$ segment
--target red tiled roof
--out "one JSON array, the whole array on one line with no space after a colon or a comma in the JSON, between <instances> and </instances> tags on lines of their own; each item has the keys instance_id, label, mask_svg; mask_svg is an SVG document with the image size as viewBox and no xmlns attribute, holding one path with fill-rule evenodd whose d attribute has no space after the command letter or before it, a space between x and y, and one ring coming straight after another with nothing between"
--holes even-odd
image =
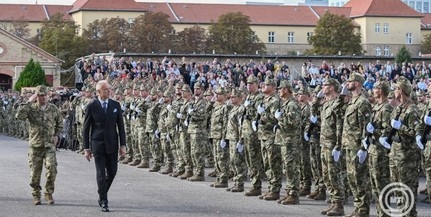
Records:
<instances>
[{"instance_id":1,"label":"red tiled roof","mask_svg":"<svg viewBox=\"0 0 431 217\"><path fill-rule=\"evenodd\" d=\"M57 5L45 5L48 13L50 17L57 13L64 14L63 18L64 20L73 21L73 19L71 15L67 12L72 8L71 6Z\"/></svg>"},{"instance_id":2,"label":"red tiled roof","mask_svg":"<svg viewBox=\"0 0 431 217\"><path fill-rule=\"evenodd\" d=\"M78 0L73 3L73 8L68 12L71 13L78 11L84 10L111 11L145 11L141 4L133 0L82 0Z\"/></svg>"},{"instance_id":3,"label":"red tiled roof","mask_svg":"<svg viewBox=\"0 0 431 217\"><path fill-rule=\"evenodd\" d=\"M332 14L343 15L347 17L350 17L351 8L341 7L334 7L316 6L312 6L312 9L317 13L319 17L321 17L327 12L331 13Z\"/></svg>"},{"instance_id":4,"label":"red tiled roof","mask_svg":"<svg viewBox=\"0 0 431 217\"><path fill-rule=\"evenodd\" d=\"M431 13L424 13L422 18L421 17L421 22L422 28L425 28L430 29L431 27Z\"/></svg>"},{"instance_id":5,"label":"red tiled roof","mask_svg":"<svg viewBox=\"0 0 431 217\"><path fill-rule=\"evenodd\" d=\"M38 5L18 4L1 4L0 11L0 20L5 21L11 21L15 20L20 19L30 22L39 22L45 20L47 17L43 7L43 5Z\"/></svg>"},{"instance_id":6,"label":"red tiled roof","mask_svg":"<svg viewBox=\"0 0 431 217\"><path fill-rule=\"evenodd\" d=\"M371 16L390 17L421 17L422 15L401 1L399 0L351 0L345 4L344 7L351 7L351 12L350 17L354 18L355 17Z\"/></svg>"},{"instance_id":7,"label":"red tiled roof","mask_svg":"<svg viewBox=\"0 0 431 217\"><path fill-rule=\"evenodd\" d=\"M155 13L157 12L161 12L165 14L169 15L169 21L173 23L174 22L178 22L178 21L172 13L168 5L168 3L144 3L140 2L143 8L144 7L146 11L150 11Z\"/></svg>"}]
</instances>

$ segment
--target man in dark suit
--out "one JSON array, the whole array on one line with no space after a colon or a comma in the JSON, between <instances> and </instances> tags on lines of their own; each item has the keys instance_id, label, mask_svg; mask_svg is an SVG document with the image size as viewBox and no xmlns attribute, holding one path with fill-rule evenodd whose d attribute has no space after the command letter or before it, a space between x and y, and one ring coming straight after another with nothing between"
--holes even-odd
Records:
<instances>
[{"instance_id":1,"label":"man in dark suit","mask_svg":"<svg viewBox=\"0 0 431 217\"><path fill-rule=\"evenodd\" d=\"M97 175L97 180L99 199L99 204L102 208L102 212L109 212L107 194L117 172L118 151L122 157L125 155L126 147L126 139L121 107L118 101L109 99L110 91L110 84L105 80L100 80L95 87L98 94L98 98L89 103L86 109L85 114L83 131L85 156L88 161L94 156Z\"/></svg>"}]
</instances>

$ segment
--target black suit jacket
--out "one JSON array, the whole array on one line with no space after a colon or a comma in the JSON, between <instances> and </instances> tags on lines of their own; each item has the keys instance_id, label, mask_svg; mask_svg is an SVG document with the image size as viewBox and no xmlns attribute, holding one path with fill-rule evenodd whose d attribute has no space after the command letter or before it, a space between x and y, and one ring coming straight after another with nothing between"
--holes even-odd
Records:
<instances>
[{"instance_id":1,"label":"black suit jacket","mask_svg":"<svg viewBox=\"0 0 431 217\"><path fill-rule=\"evenodd\" d=\"M119 102L109 99L108 102L108 106L106 115L99 100L100 99L95 99L86 107L83 130L84 144L84 149L90 149L95 154L111 154L118 151L119 145L124 146L126 145L126 138L121 106Z\"/></svg>"}]
</instances>

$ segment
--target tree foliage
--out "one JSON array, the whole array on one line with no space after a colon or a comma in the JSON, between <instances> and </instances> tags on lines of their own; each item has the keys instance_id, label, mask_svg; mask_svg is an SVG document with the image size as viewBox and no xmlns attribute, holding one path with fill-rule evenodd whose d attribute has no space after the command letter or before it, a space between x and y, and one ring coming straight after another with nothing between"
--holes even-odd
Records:
<instances>
[{"instance_id":1,"label":"tree foliage","mask_svg":"<svg viewBox=\"0 0 431 217\"><path fill-rule=\"evenodd\" d=\"M208 37L205 31L207 31L205 29L199 26L195 25L195 26L189 28L185 28L183 31L177 33L175 37L174 42L175 52L180 53L201 53L205 52L206 48L206 44Z\"/></svg>"},{"instance_id":2,"label":"tree foliage","mask_svg":"<svg viewBox=\"0 0 431 217\"><path fill-rule=\"evenodd\" d=\"M16 83L14 89L20 91L22 87L34 87L40 85L46 85L48 84L46 80L45 73L41 66L39 62L34 63L33 59L30 59L30 60L22 72L21 72L17 82Z\"/></svg>"},{"instance_id":3,"label":"tree foliage","mask_svg":"<svg viewBox=\"0 0 431 217\"><path fill-rule=\"evenodd\" d=\"M26 40L30 35L29 21L24 20L24 17L20 17L16 19L14 19L10 22L1 22L0 24L0 28L2 28L17 36L21 38L25 38Z\"/></svg>"},{"instance_id":4,"label":"tree foliage","mask_svg":"<svg viewBox=\"0 0 431 217\"><path fill-rule=\"evenodd\" d=\"M321 18L318 22L314 32L314 35L310 37L309 43L313 46L311 53L322 55L336 55L340 51L344 55L358 55L363 53L361 43L361 35L358 33L355 34L354 30L354 26L349 18L343 15L337 15L326 12Z\"/></svg>"},{"instance_id":5,"label":"tree foliage","mask_svg":"<svg viewBox=\"0 0 431 217\"><path fill-rule=\"evenodd\" d=\"M88 53L86 41L76 34L79 27L72 22L63 19L63 14L56 13L50 20L44 21L41 29L42 33L42 37L39 46L46 51L50 53L60 59L65 61L63 67L67 68L71 66L75 63L75 59L78 57Z\"/></svg>"},{"instance_id":6,"label":"tree foliage","mask_svg":"<svg viewBox=\"0 0 431 217\"><path fill-rule=\"evenodd\" d=\"M231 53L246 54L255 53L257 49L259 52L264 53L266 49L265 45L260 41L258 37L254 35L249 23L250 23L250 18L240 12L230 12L220 16L216 22L211 24L209 28L209 48L214 50L218 53Z\"/></svg>"},{"instance_id":7,"label":"tree foliage","mask_svg":"<svg viewBox=\"0 0 431 217\"><path fill-rule=\"evenodd\" d=\"M431 52L431 34L426 34L423 39L421 43L421 49L420 49L423 54L430 54Z\"/></svg>"},{"instance_id":8,"label":"tree foliage","mask_svg":"<svg viewBox=\"0 0 431 217\"><path fill-rule=\"evenodd\" d=\"M168 49L172 49L172 43L174 35L174 29L172 25L169 21L169 16L161 12L154 13L152 12L148 12L143 15L138 16L134 21L130 33L135 50L135 51L144 52L166 53Z\"/></svg>"},{"instance_id":9,"label":"tree foliage","mask_svg":"<svg viewBox=\"0 0 431 217\"><path fill-rule=\"evenodd\" d=\"M411 62L411 55L409 51L406 47L407 46L402 46L398 51L395 57L395 62L400 65L403 63L407 63Z\"/></svg>"}]
</instances>

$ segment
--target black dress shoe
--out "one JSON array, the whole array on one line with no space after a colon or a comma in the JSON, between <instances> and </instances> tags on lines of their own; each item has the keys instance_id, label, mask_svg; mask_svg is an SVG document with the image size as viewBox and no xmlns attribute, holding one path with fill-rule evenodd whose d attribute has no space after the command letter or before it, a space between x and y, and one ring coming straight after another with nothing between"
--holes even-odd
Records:
<instances>
[{"instance_id":1,"label":"black dress shoe","mask_svg":"<svg viewBox=\"0 0 431 217\"><path fill-rule=\"evenodd\" d=\"M107 204L106 203L102 203L101 207L102 207L101 211L104 212L109 212L109 208Z\"/></svg>"},{"instance_id":2,"label":"black dress shoe","mask_svg":"<svg viewBox=\"0 0 431 217\"><path fill-rule=\"evenodd\" d=\"M102 202L99 198L98 203L101 208L102 206Z\"/></svg>"}]
</instances>

